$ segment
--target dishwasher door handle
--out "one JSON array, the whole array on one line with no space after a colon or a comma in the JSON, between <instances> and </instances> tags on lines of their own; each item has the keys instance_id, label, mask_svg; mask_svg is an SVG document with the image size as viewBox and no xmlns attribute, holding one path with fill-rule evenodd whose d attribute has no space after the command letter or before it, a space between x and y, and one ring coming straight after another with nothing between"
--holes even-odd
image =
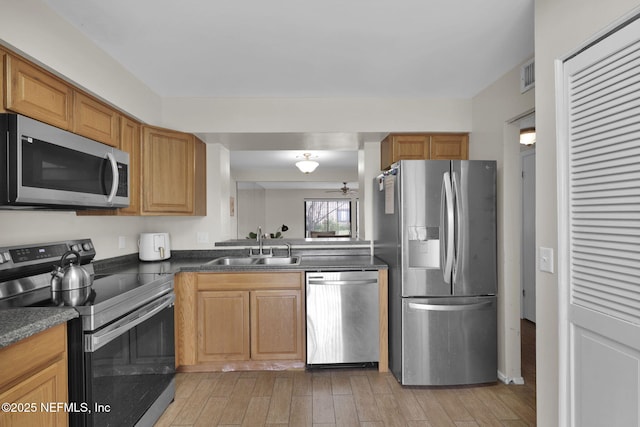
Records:
<instances>
[{"instance_id":1,"label":"dishwasher door handle","mask_svg":"<svg viewBox=\"0 0 640 427\"><path fill-rule=\"evenodd\" d=\"M314 279L310 277L308 281L308 285L340 285L338 286L347 285L361 285L374 284L378 284L378 279L356 280L326 280Z\"/></svg>"}]
</instances>

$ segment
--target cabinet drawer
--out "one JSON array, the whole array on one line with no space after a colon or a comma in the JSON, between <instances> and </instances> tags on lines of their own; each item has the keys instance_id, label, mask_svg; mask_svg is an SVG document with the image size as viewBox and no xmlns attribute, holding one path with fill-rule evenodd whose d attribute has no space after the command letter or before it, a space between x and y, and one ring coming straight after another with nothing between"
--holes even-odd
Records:
<instances>
[{"instance_id":1,"label":"cabinet drawer","mask_svg":"<svg viewBox=\"0 0 640 427\"><path fill-rule=\"evenodd\" d=\"M293 272L279 272L275 274L272 272L250 272L228 273L206 273L198 274L198 290L243 290L266 289L300 289L303 277L303 273L298 271Z\"/></svg>"}]
</instances>

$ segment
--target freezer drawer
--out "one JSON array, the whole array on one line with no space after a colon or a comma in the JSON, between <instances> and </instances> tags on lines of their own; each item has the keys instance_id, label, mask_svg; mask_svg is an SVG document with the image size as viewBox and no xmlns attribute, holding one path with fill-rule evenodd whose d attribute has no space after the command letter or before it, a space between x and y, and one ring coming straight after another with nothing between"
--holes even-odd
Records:
<instances>
[{"instance_id":1,"label":"freezer drawer","mask_svg":"<svg viewBox=\"0 0 640 427\"><path fill-rule=\"evenodd\" d=\"M307 349L307 364L311 365L368 363L379 361L379 318L378 271L361 271L357 272L342 272L306 273Z\"/></svg>"},{"instance_id":2,"label":"freezer drawer","mask_svg":"<svg viewBox=\"0 0 640 427\"><path fill-rule=\"evenodd\" d=\"M400 382L405 385L450 385L492 382L497 380L497 305L495 296L481 297L406 298L402 303L402 320L403 324L402 339L402 369Z\"/></svg>"}]
</instances>

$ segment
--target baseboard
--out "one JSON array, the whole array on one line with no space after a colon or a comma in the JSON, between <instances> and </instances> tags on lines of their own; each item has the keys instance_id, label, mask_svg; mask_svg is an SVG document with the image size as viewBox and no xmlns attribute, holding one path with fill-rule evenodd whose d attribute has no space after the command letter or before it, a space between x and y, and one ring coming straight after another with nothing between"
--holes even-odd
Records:
<instances>
[{"instance_id":1,"label":"baseboard","mask_svg":"<svg viewBox=\"0 0 640 427\"><path fill-rule=\"evenodd\" d=\"M498 371L498 379L504 383L507 384L512 384L521 385L525 384L524 378L522 377L508 377L502 373L503 372Z\"/></svg>"}]
</instances>

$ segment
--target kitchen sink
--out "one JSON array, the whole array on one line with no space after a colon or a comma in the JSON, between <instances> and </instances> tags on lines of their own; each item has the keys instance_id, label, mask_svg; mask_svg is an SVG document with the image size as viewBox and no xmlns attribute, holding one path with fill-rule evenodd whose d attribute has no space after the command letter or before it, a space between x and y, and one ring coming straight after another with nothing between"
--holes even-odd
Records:
<instances>
[{"instance_id":1,"label":"kitchen sink","mask_svg":"<svg viewBox=\"0 0 640 427\"><path fill-rule=\"evenodd\" d=\"M295 256L293 257L266 257L258 258L257 264L270 265L295 265L300 263L300 257Z\"/></svg>"},{"instance_id":2,"label":"kitchen sink","mask_svg":"<svg viewBox=\"0 0 640 427\"><path fill-rule=\"evenodd\" d=\"M292 257L225 257L217 258L205 264L209 265L238 266L281 265L296 265L300 263L300 257L296 256Z\"/></svg>"}]
</instances>

